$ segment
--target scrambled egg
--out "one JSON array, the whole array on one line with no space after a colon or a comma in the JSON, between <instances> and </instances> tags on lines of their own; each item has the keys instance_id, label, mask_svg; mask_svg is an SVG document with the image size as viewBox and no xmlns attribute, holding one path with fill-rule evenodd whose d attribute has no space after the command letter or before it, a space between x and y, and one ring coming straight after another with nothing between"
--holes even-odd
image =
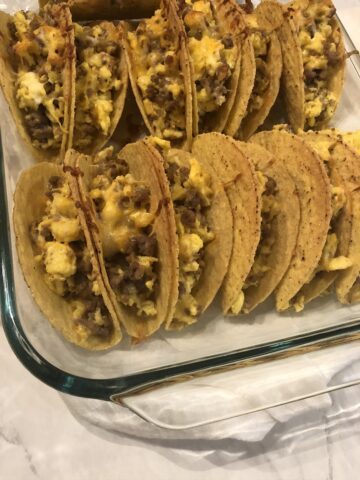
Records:
<instances>
[{"instance_id":1,"label":"scrambled egg","mask_svg":"<svg viewBox=\"0 0 360 480\"><path fill-rule=\"evenodd\" d=\"M303 56L305 91L305 104L304 108L305 116L305 128L313 128L317 126L318 122L328 121L333 115L335 111L337 103L337 99L330 89L331 76L334 74L334 70L342 59L339 54L340 34L336 31L331 23L334 13L334 9L331 2L327 2L313 1L303 13L303 17L300 21L299 38Z\"/></svg>"},{"instance_id":2,"label":"scrambled egg","mask_svg":"<svg viewBox=\"0 0 360 480\"><path fill-rule=\"evenodd\" d=\"M119 70L121 50L120 43L120 35L116 26L108 22L104 22L93 26L75 24L75 35L77 46L76 106L75 123L75 141L78 148L88 147L99 134L106 136L110 133L115 98L122 86L120 78L121 73Z\"/></svg>"},{"instance_id":3,"label":"scrambled egg","mask_svg":"<svg viewBox=\"0 0 360 480\"><path fill-rule=\"evenodd\" d=\"M63 77L66 55L66 41L58 26L51 26L46 23L46 14L44 17L33 12L24 12L20 11L15 14L10 24L11 40L11 47L14 54L14 60L17 76L15 86L15 93L19 108L23 111L25 125L34 147L44 149L59 149L63 138L64 106Z\"/></svg>"},{"instance_id":4,"label":"scrambled egg","mask_svg":"<svg viewBox=\"0 0 360 480\"><path fill-rule=\"evenodd\" d=\"M44 263L47 278L47 282L50 287L54 283L54 290L58 293L60 290L65 292L66 288L63 284L59 289L59 283L65 283L67 278L73 276L76 272L76 256L69 243L82 239L82 233L74 202L71 197L69 185L63 182L63 185L54 192L51 199L47 203L46 213L37 226L38 233L36 237L37 246L41 249L42 253L41 259Z\"/></svg>"},{"instance_id":5,"label":"scrambled egg","mask_svg":"<svg viewBox=\"0 0 360 480\"><path fill-rule=\"evenodd\" d=\"M37 110L40 104L42 104L46 96L46 92L43 83L40 82L38 75L34 72L28 72L20 71L18 75L16 97L18 101L19 107L22 109L28 109L26 108Z\"/></svg>"},{"instance_id":6,"label":"scrambled egg","mask_svg":"<svg viewBox=\"0 0 360 480\"><path fill-rule=\"evenodd\" d=\"M193 157L188 160L180 159L177 152L167 152L166 157L166 170L170 185L175 214L179 247L179 297L171 327L175 329L180 329L195 322L201 310L192 292L200 280L203 268L203 259L206 247L214 238L214 234L206 221L206 213L212 203L213 193L210 176L204 171L197 159Z\"/></svg>"},{"instance_id":7,"label":"scrambled egg","mask_svg":"<svg viewBox=\"0 0 360 480\"><path fill-rule=\"evenodd\" d=\"M338 254L338 248L339 240L336 233L336 223L347 201L346 192L342 187L333 185L331 187L331 195L332 215L330 227L318 266L314 271L310 279L307 283L311 284L319 273L324 272L332 272L344 270L352 266L353 262L350 258ZM331 150L334 144L333 140L318 139L320 140L311 143L312 148L316 151L325 163L325 167L328 168L327 163L331 158ZM301 290L294 300L293 305L296 312L302 311L304 307L305 298Z\"/></svg>"},{"instance_id":8,"label":"scrambled egg","mask_svg":"<svg viewBox=\"0 0 360 480\"><path fill-rule=\"evenodd\" d=\"M63 280L75 274L76 272L76 257L72 249L67 245L62 243L56 242L47 242L45 246L45 256L44 260L46 272L53 278L56 280Z\"/></svg>"},{"instance_id":9,"label":"scrambled egg","mask_svg":"<svg viewBox=\"0 0 360 480\"><path fill-rule=\"evenodd\" d=\"M270 72L268 71L267 58L270 45L270 37L262 32L255 32L251 34L251 38L254 50L256 65L256 74L254 86L248 105L248 114L249 114L255 111L259 111L263 105L264 100L264 96L269 86L269 78Z\"/></svg>"},{"instance_id":10,"label":"scrambled egg","mask_svg":"<svg viewBox=\"0 0 360 480\"><path fill-rule=\"evenodd\" d=\"M185 89L184 80L181 74L180 55L178 39L171 29L171 25L161 10L157 10L152 18L142 21L134 32L129 32L128 37L131 53L135 78L143 99L144 109L156 136L172 141L180 141L185 138L186 128Z\"/></svg>"},{"instance_id":11,"label":"scrambled egg","mask_svg":"<svg viewBox=\"0 0 360 480\"><path fill-rule=\"evenodd\" d=\"M111 168L119 159L114 156L111 146L98 154L97 162L101 167L101 173L94 177L91 183L90 195L97 211L104 256L111 284L120 303L135 310L137 315L154 316L157 312L155 300L157 277L157 266L158 260L155 246L149 251L142 250L138 243L138 238L142 244L146 244L149 234L147 229L152 226L155 220L154 214L150 212L150 191L146 185L136 180L130 173L116 174L111 174Z\"/></svg>"},{"instance_id":12,"label":"scrambled egg","mask_svg":"<svg viewBox=\"0 0 360 480\"><path fill-rule=\"evenodd\" d=\"M49 182L48 200L44 214L38 223L32 226L32 238L35 247L40 253L36 255L36 260L44 269L45 282L50 289L58 295L66 298L72 310L73 327L84 340L93 335L99 335L103 336L109 334L111 330L111 320L104 304L100 287L92 269L90 255L83 238L76 207L71 195L69 185L59 177L53 177Z\"/></svg>"},{"instance_id":13,"label":"scrambled egg","mask_svg":"<svg viewBox=\"0 0 360 480\"><path fill-rule=\"evenodd\" d=\"M210 2L191 0L186 0L183 5L184 11L184 24L188 38L189 51L192 59L199 115L201 123L205 114L216 111L226 102L229 91L229 83L235 67L238 51L231 35L224 36L220 31L216 17L214 13Z\"/></svg>"}]
</instances>

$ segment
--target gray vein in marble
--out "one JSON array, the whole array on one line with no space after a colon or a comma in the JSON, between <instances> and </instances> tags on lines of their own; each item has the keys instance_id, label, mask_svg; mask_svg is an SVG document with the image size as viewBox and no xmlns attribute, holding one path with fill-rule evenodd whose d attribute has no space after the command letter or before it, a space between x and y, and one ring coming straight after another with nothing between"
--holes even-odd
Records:
<instances>
[{"instance_id":1,"label":"gray vein in marble","mask_svg":"<svg viewBox=\"0 0 360 480\"><path fill-rule=\"evenodd\" d=\"M325 436L326 436L325 440L325 444L327 453L328 461L328 480L333 480L333 471L334 471L333 467L333 463L330 446L330 431L329 420L328 418L325 414L323 417Z\"/></svg>"},{"instance_id":2,"label":"gray vein in marble","mask_svg":"<svg viewBox=\"0 0 360 480\"><path fill-rule=\"evenodd\" d=\"M36 476L38 476L38 472L33 462L32 456L30 452L27 447L23 444L19 435L15 430L12 434L5 434L4 430L3 430L0 425L0 439L2 439L7 443L13 446L19 447L19 448L23 450L26 459L29 467L32 473Z\"/></svg>"}]
</instances>

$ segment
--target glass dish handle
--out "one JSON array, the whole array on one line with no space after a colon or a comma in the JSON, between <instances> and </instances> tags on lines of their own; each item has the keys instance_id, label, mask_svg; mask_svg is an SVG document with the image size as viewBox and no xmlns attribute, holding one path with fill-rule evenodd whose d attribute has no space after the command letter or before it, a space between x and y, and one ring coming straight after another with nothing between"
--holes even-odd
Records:
<instances>
[{"instance_id":1,"label":"glass dish handle","mask_svg":"<svg viewBox=\"0 0 360 480\"><path fill-rule=\"evenodd\" d=\"M200 375L181 377L175 377L164 384L153 384L133 393L115 394L111 396L112 402L123 406L147 422L163 429L180 431L206 426L264 410L308 399L309 404L316 403L316 397L360 384L360 341L312 352L305 355L292 356L244 368L233 368L216 373L204 372ZM344 362L339 362L340 355ZM289 408L294 408L292 404Z\"/></svg>"}]
</instances>

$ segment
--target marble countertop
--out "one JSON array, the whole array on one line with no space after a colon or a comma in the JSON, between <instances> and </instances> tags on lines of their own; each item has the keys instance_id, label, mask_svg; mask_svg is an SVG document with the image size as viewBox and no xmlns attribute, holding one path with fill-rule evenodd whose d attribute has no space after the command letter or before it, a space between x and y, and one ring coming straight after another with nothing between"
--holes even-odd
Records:
<instances>
[{"instance_id":1,"label":"marble countertop","mask_svg":"<svg viewBox=\"0 0 360 480\"><path fill-rule=\"evenodd\" d=\"M0 478L6 480L59 480L65 479L80 480L129 478L136 480L144 477L157 480L180 479L238 479L239 472L254 480L281 479L345 479L356 478L360 467L360 386L332 393L326 406L293 415L286 422L286 417L279 415L279 408L268 412L275 421L271 430L261 441L247 442L235 438L225 441L145 441L126 435L117 435L94 427L74 417L67 405L66 398L40 382L24 369L15 357L0 328Z\"/></svg>"}]
</instances>

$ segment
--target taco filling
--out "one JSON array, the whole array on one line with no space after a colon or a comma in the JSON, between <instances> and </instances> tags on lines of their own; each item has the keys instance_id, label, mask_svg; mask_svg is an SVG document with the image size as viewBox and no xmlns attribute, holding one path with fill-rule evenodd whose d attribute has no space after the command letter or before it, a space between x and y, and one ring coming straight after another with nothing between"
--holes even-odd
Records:
<instances>
[{"instance_id":1,"label":"taco filling","mask_svg":"<svg viewBox=\"0 0 360 480\"><path fill-rule=\"evenodd\" d=\"M54 176L49 179L48 191L45 193L48 198L45 213L39 222L34 223L31 227L31 234L36 260L42 266L46 284L53 292L67 300L72 308L72 317L74 324L74 329L85 338L95 336L103 338L111 335L113 327L109 313L104 303L102 295L91 264L90 257L80 225L76 207L71 195L69 185L60 176Z\"/></svg>"},{"instance_id":2,"label":"taco filling","mask_svg":"<svg viewBox=\"0 0 360 480\"><path fill-rule=\"evenodd\" d=\"M270 73L268 67L268 56L270 45L270 36L260 32L254 32L251 36L255 56L256 66L256 72L255 81L252 93L250 97L247 109L247 115L260 110L263 105L265 96L270 84Z\"/></svg>"},{"instance_id":3,"label":"taco filling","mask_svg":"<svg viewBox=\"0 0 360 480\"><path fill-rule=\"evenodd\" d=\"M99 220L99 225L106 270L109 278L110 284L116 295L118 302L142 318L151 317L157 314L156 298L158 282L158 267L157 238L153 231L153 226L156 215L150 212L150 188L145 184L136 180L129 172L128 164L119 155L115 155L111 146L96 157L99 167L99 172L92 180L90 186L90 196L93 201Z\"/></svg>"},{"instance_id":4,"label":"taco filling","mask_svg":"<svg viewBox=\"0 0 360 480\"><path fill-rule=\"evenodd\" d=\"M338 250L339 240L336 231L336 225L342 210L346 204L346 196L344 188L332 186L332 215L330 227L320 261L311 278L307 283L308 284L312 282L317 276L322 274L325 272L334 272L344 270L352 266L352 261L348 257L338 255ZM304 308L305 298L301 291L300 291L293 300L292 302L296 312L301 312Z\"/></svg>"},{"instance_id":5,"label":"taco filling","mask_svg":"<svg viewBox=\"0 0 360 480\"><path fill-rule=\"evenodd\" d=\"M237 315L241 313L246 313L246 293L249 288L257 288L264 275L269 271L268 258L272 252L273 247L276 239L274 233L273 223L278 213L278 208L276 199L277 191L277 185L274 179L266 176L258 170L257 174L262 192L262 207L261 212L262 216L260 240L257 249L253 265L249 274L244 284L242 291L232 306L230 314Z\"/></svg>"},{"instance_id":6,"label":"taco filling","mask_svg":"<svg viewBox=\"0 0 360 480\"><path fill-rule=\"evenodd\" d=\"M211 2L202 0L183 0L178 2L188 39L189 51L192 59L194 79L195 83L198 109L200 130L202 130L206 121L206 115L219 109L226 101L228 97L231 77L234 71L238 53L237 48L230 33L222 35L219 28L215 12Z\"/></svg>"},{"instance_id":7,"label":"taco filling","mask_svg":"<svg viewBox=\"0 0 360 480\"><path fill-rule=\"evenodd\" d=\"M207 221L207 212L211 208L213 195L210 176L205 173L199 163L194 157L187 160L179 157L176 152L170 152L166 157L165 169L169 181L174 208L179 246L179 297L171 327L176 329L194 323L201 311L201 307L194 296L194 292L202 274L204 266L205 247L215 238Z\"/></svg>"},{"instance_id":8,"label":"taco filling","mask_svg":"<svg viewBox=\"0 0 360 480\"><path fill-rule=\"evenodd\" d=\"M75 128L75 147L81 148L88 147L98 135L108 136L112 126L112 118L114 111L114 99L124 86L121 81L120 63L121 53L119 29L112 23L106 21L92 26L75 24L75 37L77 57Z\"/></svg>"},{"instance_id":9,"label":"taco filling","mask_svg":"<svg viewBox=\"0 0 360 480\"><path fill-rule=\"evenodd\" d=\"M178 40L171 28L169 20L162 10L157 10L152 18L142 21L134 32L129 32L128 37L136 82L141 92L144 108L147 116L154 129L154 135L168 140L181 142L186 136L186 120L184 79L181 73L180 54Z\"/></svg>"},{"instance_id":10,"label":"taco filling","mask_svg":"<svg viewBox=\"0 0 360 480\"><path fill-rule=\"evenodd\" d=\"M325 122L333 116L337 105L337 97L329 90L329 85L336 69L343 60L340 50L341 38L341 34L339 30L334 28L333 20L336 10L330 0L324 1L311 1L308 8L303 11L300 23L299 39L302 52L304 72L305 92L305 128L312 128L316 126L318 122Z\"/></svg>"},{"instance_id":11,"label":"taco filling","mask_svg":"<svg viewBox=\"0 0 360 480\"><path fill-rule=\"evenodd\" d=\"M18 106L24 115L25 127L35 148L45 149L60 149L64 132L64 111L65 107L63 82L66 57L66 33L62 32L56 18L50 15L48 9L44 9L41 16L33 12L18 11L12 18L8 25L11 41L10 45L12 65L16 73L15 88L15 94Z\"/></svg>"}]
</instances>

